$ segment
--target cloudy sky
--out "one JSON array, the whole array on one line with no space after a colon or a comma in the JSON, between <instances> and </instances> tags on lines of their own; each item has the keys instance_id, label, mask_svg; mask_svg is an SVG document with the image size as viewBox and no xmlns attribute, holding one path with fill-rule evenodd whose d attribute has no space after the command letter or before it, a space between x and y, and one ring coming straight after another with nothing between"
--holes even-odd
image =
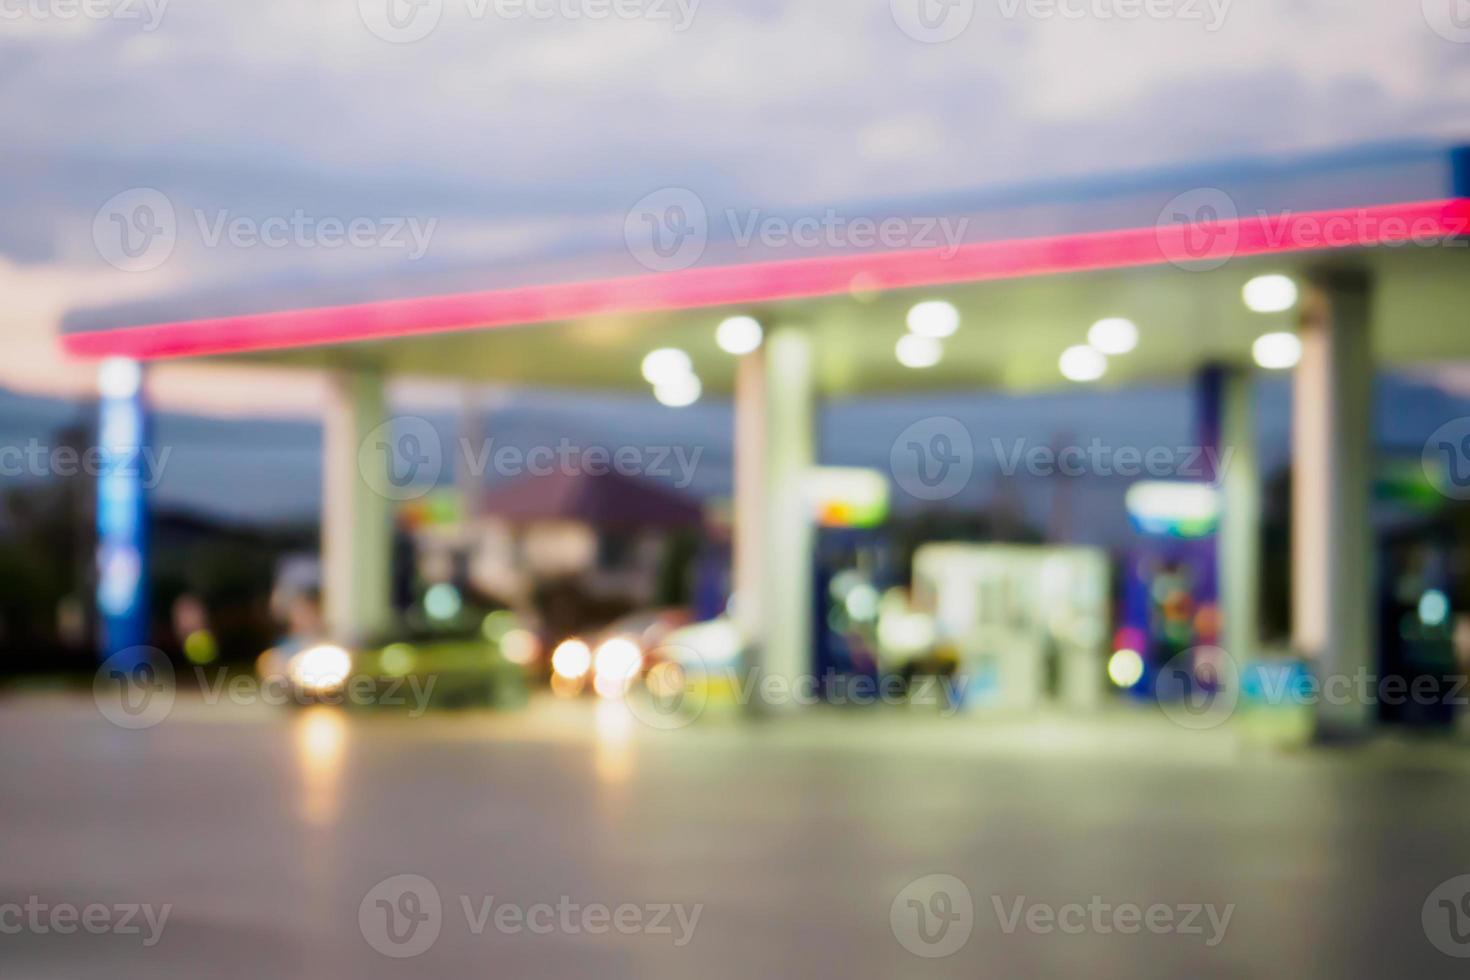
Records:
<instances>
[{"instance_id":1,"label":"cloudy sky","mask_svg":"<svg viewBox=\"0 0 1470 980\"><path fill-rule=\"evenodd\" d=\"M868 200L1404 138L1459 139L1470 135L1470 29L1451 17L1458 0L808 0L92 0L0 0L0 296L0 385L28 392L77 393L90 388L91 376L55 353L55 325L67 309L175 290L211 287L283 259L280 251L211 249L194 240L148 276L115 268L99 256L92 223L108 200L136 188L155 188L182 206L238 215L297 210L342 217L426 214L441 220L434 246L441 254L489 264L618 237L630 204L661 186L690 187L711 203L773 208ZM155 395L176 405L229 404L250 387L176 368L159 376ZM340 252L291 253L292 269L345 261Z\"/></svg>"}]
</instances>

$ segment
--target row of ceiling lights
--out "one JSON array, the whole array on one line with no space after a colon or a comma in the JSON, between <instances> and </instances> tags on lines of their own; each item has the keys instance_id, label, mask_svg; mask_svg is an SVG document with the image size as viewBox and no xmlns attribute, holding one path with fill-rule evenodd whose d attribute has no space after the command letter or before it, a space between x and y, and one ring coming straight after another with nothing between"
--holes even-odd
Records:
<instances>
[{"instance_id":1,"label":"row of ceiling lights","mask_svg":"<svg viewBox=\"0 0 1470 980\"><path fill-rule=\"evenodd\" d=\"M1088 330L1087 343L1067 348L1060 356L1058 366L1063 376L1069 380L1081 382L1098 380L1106 372L1108 356L1118 356L1130 352L1137 346L1139 334L1136 324L1125 317L1108 317L1096 321Z\"/></svg>"},{"instance_id":2,"label":"row of ceiling lights","mask_svg":"<svg viewBox=\"0 0 1470 980\"><path fill-rule=\"evenodd\" d=\"M1059 369L1067 380L1083 382L1098 380L1106 373L1108 356L1125 354L1134 349L1138 341L1138 329L1132 321L1118 316L1098 320L1088 331L1087 343L1067 348L1059 359ZM1287 275L1271 274L1252 278L1242 288L1242 298L1247 308L1256 313L1267 314L1285 312L1296 305L1298 294L1296 283ZM1276 370L1293 368L1301 358L1301 342L1293 332L1273 331L1257 337L1252 346L1253 359L1260 367Z\"/></svg>"},{"instance_id":3,"label":"row of ceiling lights","mask_svg":"<svg viewBox=\"0 0 1470 980\"><path fill-rule=\"evenodd\" d=\"M1288 275L1272 274L1255 277L1246 283L1242 291L1242 297L1248 309L1256 313L1267 314L1286 312L1296 305L1298 297L1298 286ZM1252 353L1255 361L1260 367L1276 370L1292 368L1299 362L1302 350L1299 338L1293 332L1279 331L1262 334L1253 342Z\"/></svg>"},{"instance_id":4,"label":"row of ceiling lights","mask_svg":"<svg viewBox=\"0 0 1470 980\"><path fill-rule=\"evenodd\" d=\"M928 300L917 304L910 309L906 316L907 333L896 342L895 355L900 364L909 368L920 369L935 366L943 357L943 341L957 331L960 323L960 313L950 302L939 300Z\"/></svg>"},{"instance_id":5,"label":"row of ceiling lights","mask_svg":"<svg viewBox=\"0 0 1470 980\"><path fill-rule=\"evenodd\" d=\"M702 393L702 383L694 371L689 355L682 349L667 347L652 351L644 357L641 366L642 376L652 386L656 400L669 407L685 407L697 401ZM716 340L721 349L733 355L742 355L756 350L763 341L763 328L755 318L745 315L736 315L723 320L716 329Z\"/></svg>"},{"instance_id":6,"label":"row of ceiling lights","mask_svg":"<svg viewBox=\"0 0 1470 980\"><path fill-rule=\"evenodd\" d=\"M960 325L960 313L954 305L944 300L927 300L914 305L906 315L907 333L896 343L895 356L900 364L913 370L934 367L943 357L944 340L954 334ZM1124 317L1107 317L1094 322L1087 332L1087 343L1066 348L1057 365L1064 378L1077 382L1096 381L1106 373L1109 357L1127 354L1138 345L1139 333L1136 323ZM683 407L695 403L703 391L688 354L677 348L659 348L646 355L642 363L642 376L652 385L656 400L669 407ZM1289 276L1276 274L1254 277L1243 286L1242 298L1251 311L1264 314L1283 312L1295 306L1299 294L1295 283ZM1270 332L1257 337L1252 346L1253 359L1263 368L1282 369L1293 367L1301 357L1301 343L1292 332ZM725 318L716 329L716 340L721 349L735 356L755 351L764 339L760 322L746 314Z\"/></svg>"}]
</instances>

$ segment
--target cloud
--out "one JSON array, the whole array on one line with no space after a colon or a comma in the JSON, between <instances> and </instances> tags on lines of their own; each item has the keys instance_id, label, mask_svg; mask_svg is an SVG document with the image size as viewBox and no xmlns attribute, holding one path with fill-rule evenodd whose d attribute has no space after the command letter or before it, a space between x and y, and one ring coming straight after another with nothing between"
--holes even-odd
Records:
<instances>
[{"instance_id":1,"label":"cloud","mask_svg":"<svg viewBox=\"0 0 1470 980\"><path fill-rule=\"evenodd\" d=\"M99 205L131 187L157 187L183 210L255 216L303 211L340 217L416 214L439 218L441 260L485 260L574 243L580 226L606 239L629 204L657 187L694 187L711 206L780 207L937 193L1016 182L1422 135L1452 135L1470 128L1470 46L1448 43L1428 28L1417 3L1344 5L1334 0L1233 0L1217 31L1183 18L1127 21L1098 15L1112 0L1063 0L1088 17L1039 16L1029 0L976 0L971 26L945 44L921 44L897 28L888 0L773 0L697 3L686 30L667 18L592 18L594 0L532 0L554 17L496 15L496 0L443 0L437 28L415 44L389 44L371 32L359 10L384 0L319 4L288 0L153 0L162 15L153 31L137 19L11 21L0 35L0 162L9 178L0 189L0 256L46 283L85 276L91 297L217 285L295 263L351 265L361 256L202 249L185 242L164 275L132 279L101 264L89 230ZM32 332L55 330L49 311L25 321ZM677 8L676 0L632 0L648 12ZM138 10L145 0L108 0Z\"/></svg>"}]
</instances>

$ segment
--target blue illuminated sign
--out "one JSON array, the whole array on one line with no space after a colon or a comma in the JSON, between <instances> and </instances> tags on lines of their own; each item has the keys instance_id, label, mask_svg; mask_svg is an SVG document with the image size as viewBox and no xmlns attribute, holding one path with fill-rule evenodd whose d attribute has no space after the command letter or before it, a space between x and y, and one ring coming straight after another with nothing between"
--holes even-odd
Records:
<instances>
[{"instance_id":1,"label":"blue illuminated sign","mask_svg":"<svg viewBox=\"0 0 1470 980\"><path fill-rule=\"evenodd\" d=\"M104 658L148 642L148 609L146 583L147 549L147 505L143 468L138 464L147 434L147 418L141 390L141 370L135 362L117 360L105 362L101 369L98 440L101 457L96 506L98 547L97 556L97 602L102 622L102 654Z\"/></svg>"}]
</instances>

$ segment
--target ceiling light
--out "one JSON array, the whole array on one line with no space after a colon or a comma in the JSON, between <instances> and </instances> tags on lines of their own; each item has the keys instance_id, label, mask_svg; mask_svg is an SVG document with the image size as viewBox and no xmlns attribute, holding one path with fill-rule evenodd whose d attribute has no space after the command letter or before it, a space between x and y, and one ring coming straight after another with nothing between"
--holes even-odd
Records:
<instances>
[{"instance_id":1,"label":"ceiling light","mask_svg":"<svg viewBox=\"0 0 1470 980\"><path fill-rule=\"evenodd\" d=\"M1138 328L1131 320L1119 317L1111 317L1097 320L1089 330L1087 335L1089 344L1101 353L1109 355L1120 355L1132 351L1138 343Z\"/></svg>"},{"instance_id":2,"label":"ceiling light","mask_svg":"<svg viewBox=\"0 0 1470 980\"><path fill-rule=\"evenodd\" d=\"M960 313L950 302L939 300L918 303L908 311L906 320L907 326L914 334L929 338L943 338L953 335L960 324Z\"/></svg>"},{"instance_id":3,"label":"ceiling light","mask_svg":"<svg viewBox=\"0 0 1470 980\"><path fill-rule=\"evenodd\" d=\"M659 348L646 355L642 362L641 368L643 377L651 384L656 385L673 381L692 373L692 362L685 352L676 348Z\"/></svg>"},{"instance_id":4,"label":"ceiling light","mask_svg":"<svg viewBox=\"0 0 1470 980\"><path fill-rule=\"evenodd\" d=\"M916 369L932 367L940 361L942 356L942 344L935 338L914 334L907 334L898 340L895 351L897 359L903 366Z\"/></svg>"},{"instance_id":5,"label":"ceiling light","mask_svg":"<svg viewBox=\"0 0 1470 980\"><path fill-rule=\"evenodd\" d=\"M728 318L719 324L716 335L717 344L725 351L731 354L740 355L752 352L761 345L763 334L761 324L753 317L741 315Z\"/></svg>"},{"instance_id":6,"label":"ceiling light","mask_svg":"<svg viewBox=\"0 0 1470 980\"><path fill-rule=\"evenodd\" d=\"M1063 352L1059 359L1059 368L1064 377L1072 381L1082 382L1098 380L1106 372L1107 362L1105 355L1089 345L1078 345L1069 348Z\"/></svg>"},{"instance_id":7,"label":"ceiling light","mask_svg":"<svg viewBox=\"0 0 1470 980\"><path fill-rule=\"evenodd\" d=\"M1248 281L1243 288L1242 293L1245 304L1251 311L1259 313L1273 313L1287 311L1297 303L1298 290L1294 281L1286 275L1273 274L1256 277Z\"/></svg>"},{"instance_id":8,"label":"ceiling light","mask_svg":"<svg viewBox=\"0 0 1470 980\"><path fill-rule=\"evenodd\" d=\"M1299 362L1302 352L1301 340L1294 334L1289 332L1273 332L1258 337L1253 343L1252 352L1255 362L1263 368L1279 370L1292 368Z\"/></svg>"},{"instance_id":9,"label":"ceiling light","mask_svg":"<svg viewBox=\"0 0 1470 980\"><path fill-rule=\"evenodd\" d=\"M654 397L662 404L668 407L681 408L692 404L698 400L702 393L702 385L698 377L688 373L654 385Z\"/></svg>"}]
</instances>

